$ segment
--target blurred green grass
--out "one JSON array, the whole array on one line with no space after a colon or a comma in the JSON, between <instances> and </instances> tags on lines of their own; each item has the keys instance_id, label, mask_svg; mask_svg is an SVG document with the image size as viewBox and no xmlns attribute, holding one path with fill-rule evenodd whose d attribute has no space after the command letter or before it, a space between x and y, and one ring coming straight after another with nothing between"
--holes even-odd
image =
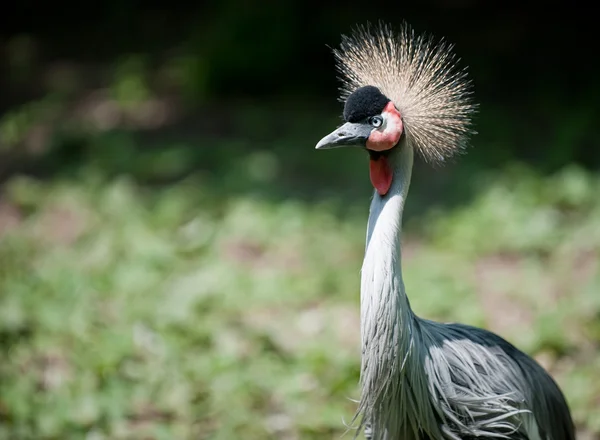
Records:
<instances>
[{"instance_id":1,"label":"blurred green grass","mask_svg":"<svg viewBox=\"0 0 600 440\"><path fill-rule=\"evenodd\" d=\"M272 439L329 439L341 436L355 409L360 358L358 311L359 278L370 189L365 175L358 176L365 158L357 153L335 153L311 163L310 144L278 141L279 147L249 150L241 142L211 144L213 160L199 172L187 171L186 148L173 146L134 155L135 141L123 134L114 133L98 138L79 166L45 180L16 175L4 185L0 202L0 438L5 439ZM570 167L544 177L521 165L469 177L467 185L475 196L460 204L428 206L421 196L440 187L433 170L417 170L408 204L404 273L412 306L420 316L447 321L454 320L491 328L536 357L552 372L566 393L581 433L591 438L599 435L600 293L598 254L600 247L600 178L575 167ZM299 188L323 188L317 197L302 197ZM148 177L171 180L165 184L141 184Z\"/></svg>"}]
</instances>

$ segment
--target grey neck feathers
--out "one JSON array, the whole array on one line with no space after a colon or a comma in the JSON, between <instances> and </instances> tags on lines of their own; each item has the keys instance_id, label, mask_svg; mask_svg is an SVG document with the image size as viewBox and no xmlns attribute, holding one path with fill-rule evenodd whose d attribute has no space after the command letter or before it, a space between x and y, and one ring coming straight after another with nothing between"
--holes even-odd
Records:
<instances>
[{"instance_id":1,"label":"grey neck feathers","mask_svg":"<svg viewBox=\"0 0 600 440\"><path fill-rule=\"evenodd\" d=\"M410 374L422 367L422 356L417 352L421 344L415 344L415 338L419 337L419 324L410 307L403 282L401 268L401 244L402 214L410 183L413 163L413 148L404 141L390 153L389 160L394 172L391 189L383 198L375 192L370 208L365 256L361 272L361 330L362 350L361 383L362 390L358 413L362 415L361 425L370 424L373 439L388 438L393 439L400 438L408 440L418 437L419 426L418 421L431 412L430 408L420 408L428 399L422 399L427 393L427 384L421 382L422 374Z\"/></svg>"}]
</instances>

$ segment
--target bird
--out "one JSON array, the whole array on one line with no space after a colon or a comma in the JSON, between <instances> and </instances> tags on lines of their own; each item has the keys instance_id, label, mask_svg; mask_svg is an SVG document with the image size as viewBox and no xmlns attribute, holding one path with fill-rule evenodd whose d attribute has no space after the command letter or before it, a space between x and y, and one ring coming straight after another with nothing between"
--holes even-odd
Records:
<instances>
[{"instance_id":1,"label":"bird","mask_svg":"<svg viewBox=\"0 0 600 440\"><path fill-rule=\"evenodd\" d=\"M433 167L465 152L472 142L474 114L480 110L473 98L473 83L454 52L454 45L425 33L418 33L404 20L397 30L387 23L359 25L348 35L342 35L340 47L332 50L341 86L339 100L343 105L343 123L316 144L318 150L352 146L368 151L370 180L374 189L369 210L364 258L360 272L360 337L361 341L360 398L352 423L356 429L355 439L363 433L368 440L426 440L492 439L575 440L575 428L565 396L551 375L534 359L497 334L485 329L459 323L442 323L419 317L412 311L403 280L401 239L403 210L410 184L414 159L417 155Z\"/></svg>"}]
</instances>

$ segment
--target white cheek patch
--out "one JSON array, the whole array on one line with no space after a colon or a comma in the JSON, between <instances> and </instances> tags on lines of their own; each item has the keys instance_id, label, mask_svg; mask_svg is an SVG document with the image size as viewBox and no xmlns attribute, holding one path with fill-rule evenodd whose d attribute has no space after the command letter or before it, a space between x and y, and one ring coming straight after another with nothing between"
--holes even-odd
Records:
<instances>
[{"instance_id":1,"label":"white cheek patch","mask_svg":"<svg viewBox=\"0 0 600 440\"><path fill-rule=\"evenodd\" d=\"M388 135L402 130L402 124L400 119L393 114L387 112L383 112L382 115L385 121L383 125L384 126L379 129L383 128L383 133Z\"/></svg>"}]
</instances>

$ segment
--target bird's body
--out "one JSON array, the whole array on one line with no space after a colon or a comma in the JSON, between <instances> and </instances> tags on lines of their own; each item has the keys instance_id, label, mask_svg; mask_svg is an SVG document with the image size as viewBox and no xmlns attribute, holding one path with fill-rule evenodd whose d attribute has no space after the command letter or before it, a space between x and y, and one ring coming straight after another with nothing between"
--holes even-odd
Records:
<instances>
[{"instance_id":1,"label":"bird's body","mask_svg":"<svg viewBox=\"0 0 600 440\"><path fill-rule=\"evenodd\" d=\"M317 149L360 144L369 151L371 180L375 189L369 214L365 255L361 272L361 337L362 341L361 398L356 416L367 437L373 440L404 440L488 438L504 438L542 440L574 440L574 429L568 407L560 390L551 377L531 358L500 337L488 331L464 325L439 323L419 318L412 312L403 282L401 266L401 244L402 214L411 179L414 152L420 152L426 159L439 160L449 156L464 145L469 129L469 115L473 109L464 72L456 72L448 46L432 46L429 40L417 38L405 26L399 38L383 27L371 34L362 29L354 39L345 39L342 51L336 52L345 80L345 124L319 142Z\"/></svg>"}]
</instances>

